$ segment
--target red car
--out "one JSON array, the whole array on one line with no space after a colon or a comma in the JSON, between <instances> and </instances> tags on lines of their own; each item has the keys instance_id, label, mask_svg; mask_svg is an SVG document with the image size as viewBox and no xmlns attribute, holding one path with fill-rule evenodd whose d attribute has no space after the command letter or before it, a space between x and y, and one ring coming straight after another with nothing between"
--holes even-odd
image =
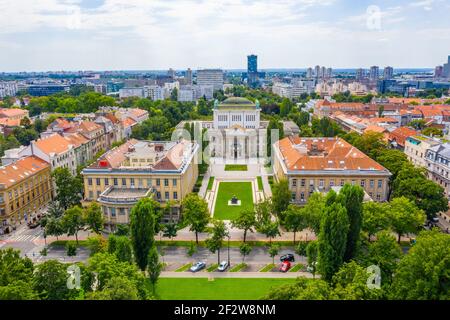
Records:
<instances>
[{"instance_id":1,"label":"red car","mask_svg":"<svg viewBox=\"0 0 450 320\"><path fill-rule=\"evenodd\" d=\"M287 272L291 267L291 263L288 261L284 261L281 265L279 269L281 273L282 272Z\"/></svg>"}]
</instances>

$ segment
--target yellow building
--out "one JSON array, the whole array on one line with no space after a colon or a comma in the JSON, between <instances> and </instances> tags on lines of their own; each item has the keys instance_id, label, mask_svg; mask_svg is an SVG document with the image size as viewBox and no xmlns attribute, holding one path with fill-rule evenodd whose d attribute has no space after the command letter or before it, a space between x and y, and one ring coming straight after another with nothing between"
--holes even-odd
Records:
<instances>
[{"instance_id":1,"label":"yellow building","mask_svg":"<svg viewBox=\"0 0 450 320\"><path fill-rule=\"evenodd\" d=\"M13 226L17 226L21 220L32 221L48 203L52 197L52 189L50 165L39 158L32 156L28 156L6 166L0 167L0 218L1 224L0 228L4 232L10 232Z\"/></svg>"},{"instance_id":2,"label":"yellow building","mask_svg":"<svg viewBox=\"0 0 450 320\"><path fill-rule=\"evenodd\" d=\"M391 175L389 171L341 138L301 138L297 136L291 136L274 143L274 163L273 167L276 180L287 179L292 193L292 203L305 204L312 193L317 192L325 193L337 187L341 187L345 184L360 185L374 201L388 201L388 182Z\"/></svg>"},{"instance_id":3,"label":"yellow building","mask_svg":"<svg viewBox=\"0 0 450 320\"><path fill-rule=\"evenodd\" d=\"M130 210L136 204L139 199L151 196L163 205L170 200L174 205L172 215L163 217L163 221L168 221L179 218L180 204L186 195L192 191L198 176L197 153L199 148L197 144L184 140L177 142L158 142L140 141L133 139L124 144L109 151L89 167L83 170L85 202L98 201L102 207L105 219L109 225L128 223Z\"/></svg>"}]
</instances>

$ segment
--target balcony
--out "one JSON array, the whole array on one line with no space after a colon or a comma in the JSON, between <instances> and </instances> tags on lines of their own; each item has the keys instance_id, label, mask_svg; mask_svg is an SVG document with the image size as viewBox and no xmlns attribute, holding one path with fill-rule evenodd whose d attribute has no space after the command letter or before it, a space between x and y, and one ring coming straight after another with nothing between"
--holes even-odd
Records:
<instances>
[{"instance_id":1,"label":"balcony","mask_svg":"<svg viewBox=\"0 0 450 320\"><path fill-rule=\"evenodd\" d=\"M98 200L100 203L109 204L133 205L139 201L140 199L148 197L155 192L153 188L121 188L112 186L107 189L99 196Z\"/></svg>"}]
</instances>

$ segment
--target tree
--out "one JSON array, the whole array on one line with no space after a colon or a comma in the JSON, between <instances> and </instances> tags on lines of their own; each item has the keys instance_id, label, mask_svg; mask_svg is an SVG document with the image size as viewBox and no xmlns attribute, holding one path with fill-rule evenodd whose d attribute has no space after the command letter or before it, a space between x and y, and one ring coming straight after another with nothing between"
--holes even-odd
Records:
<instances>
[{"instance_id":1,"label":"tree","mask_svg":"<svg viewBox=\"0 0 450 320\"><path fill-rule=\"evenodd\" d=\"M89 237L87 240L87 246L90 250L90 255L92 256L96 254L96 253L103 252L107 249L107 241L100 235L96 235Z\"/></svg>"},{"instance_id":2,"label":"tree","mask_svg":"<svg viewBox=\"0 0 450 320\"><path fill-rule=\"evenodd\" d=\"M69 294L69 290L67 286L67 281L68 277L66 265L55 260L50 260L38 265L37 266L33 276L33 285L34 289L37 293L41 299L50 300L66 300Z\"/></svg>"},{"instance_id":3,"label":"tree","mask_svg":"<svg viewBox=\"0 0 450 320\"><path fill-rule=\"evenodd\" d=\"M359 186L353 186L349 184L345 184L340 192L344 199L344 203L349 220L349 231L347 235L347 240L346 249L344 257L344 260L347 261L351 260L356 254L358 247L361 228L362 220L362 206L363 202L364 192L363 188Z\"/></svg>"},{"instance_id":4,"label":"tree","mask_svg":"<svg viewBox=\"0 0 450 320\"><path fill-rule=\"evenodd\" d=\"M304 229L308 226L306 216L304 213L304 211L300 208L294 205L289 205L285 213L284 224L285 227L287 231L293 232L293 241L295 246L296 240L296 233L303 230Z\"/></svg>"},{"instance_id":5,"label":"tree","mask_svg":"<svg viewBox=\"0 0 450 320\"><path fill-rule=\"evenodd\" d=\"M169 239L173 240L173 238L177 236L178 227L176 223L167 223L163 228L163 237L169 238Z\"/></svg>"},{"instance_id":6,"label":"tree","mask_svg":"<svg viewBox=\"0 0 450 320\"><path fill-rule=\"evenodd\" d=\"M133 259L133 250L131 242L129 238L125 236L114 236L116 237L115 244L115 249L113 253L114 253L119 261L124 262L132 263Z\"/></svg>"},{"instance_id":7,"label":"tree","mask_svg":"<svg viewBox=\"0 0 450 320\"><path fill-rule=\"evenodd\" d=\"M392 197L400 197L404 196L414 202L418 208L424 210L428 218L431 219L439 212L446 211L448 210L448 201L445 195L444 189L433 181L427 179L423 169L414 167L411 163L404 166L402 170L401 169L393 183L393 190Z\"/></svg>"},{"instance_id":8,"label":"tree","mask_svg":"<svg viewBox=\"0 0 450 320\"><path fill-rule=\"evenodd\" d=\"M424 212L420 209L411 201L405 197L398 198L394 198L389 204L388 214L391 224L393 231L398 234L398 242L400 244L401 236L408 233L414 233L418 231L420 227L424 224L426 218Z\"/></svg>"},{"instance_id":9,"label":"tree","mask_svg":"<svg viewBox=\"0 0 450 320\"><path fill-rule=\"evenodd\" d=\"M280 248L281 247L277 244L273 243L274 244L271 244L268 251L270 256L272 258L272 262L274 265L275 261L275 256L278 255Z\"/></svg>"},{"instance_id":10,"label":"tree","mask_svg":"<svg viewBox=\"0 0 450 320\"><path fill-rule=\"evenodd\" d=\"M281 103L280 106L280 116L284 118L285 117L290 113L292 107L292 103L289 98L284 98Z\"/></svg>"},{"instance_id":11,"label":"tree","mask_svg":"<svg viewBox=\"0 0 450 320\"><path fill-rule=\"evenodd\" d=\"M312 269L313 278L315 278L316 268L317 268L318 252L318 241L312 241L310 242L309 242L306 248L306 252L308 267L309 265Z\"/></svg>"},{"instance_id":12,"label":"tree","mask_svg":"<svg viewBox=\"0 0 450 320\"><path fill-rule=\"evenodd\" d=\"M340 202L336 202L326 207L322 221L318 241L319 252L318 261L318 268L322 278L327 281L331 281L333 275L337 272L344 261L344 256L346 248L347 238L349 227L349 219L345 208Z\"/></svg>"},{"instance_id":13,"label":"tree","mask_svg":"<svg viewBox=\"0 0 450 320\"><path fill-rule=\"evenodd\" d=\"M226 227L224 222L220 220L217 220L213 221L213 227L211 231L211 238L207 239L205 243L208 249L214 254L217 250L218 256L218 264L220 264L220 251L223 246L223 241L225 237L228 237L229 233Z\"/></svg>"},{"instance_id":14,"label":"tree","mask_svg":"<svg viewBox=\"0 0 450 320\"><path fill-rule=\"evenodd\" d=\"M156 221L155 220L156 212L159 208L159 204L154 200L150 198L145 198L140 200L132 209L130 215L130 227L131 239L135 258L139 267L143 272L147 267L148 263L147 261L149 252L154 242L155 226Z\"/></svg>"},{"instance_id":15,"label":"tree","mask_svg":"<svg viewBox=\"0 0 450 320\"><path fill-rule=\"evenodd\" d=\"M421 232L417 238L415 243L406 255L404 255L400 261L396 270L391 289L391 298L395 299L410 300L448 300L450 297L449 291L450 276L449 272L450 268L450 235L441 233L438 229Z\"/></svg>"},{"instance_id":16,"label":"tree","mask_svg":"<svg viewBox=\"0 0 450 320\"><path fill-rule=\"evenodd\" d=\"M17 280L4 286L0 286L0 300L4 301L5 300L37 300L38 296L33 290L32 285L28 282L21 280Z\"/></svg>"},{"instance_id":17,"label":"tree","mask_svg":"<svg viewBox=\"0 0 450 320\"><path fill-rule=\"evenodd\" d=\"M52 174L56 187L56 196L55 200L59 203L61 207L65 210L80 203L82 196L81 197L83 187L82 182L78 179L72 176L68 168L60 168L55 169Z\"/></svg>"},{"instance_id":18,"label":"tree","mask_svg":"<svg viewBox=\"0 0 450 320\"><path fill-rule=\"evenodd\" d=\"M361 229L367 233L369 242L371 240L371 236L375 235L379 231L386 229L390 227L390 223L388 213L388 204L384 203L379 203L371 201L363 204L362 226Z\"/></svg>"},{"instance_id":19,"label":"tree","mask_svg":"<svg viewBox=\"0 0 450 320\"><path fill-rule=\"evenodd\" d=\"M152 285L153 291L154 294L156 290L156 284L163 268L163 264L159 262L159 257L157 249L154 243L148 255L148 264L147 269L149 277L149 279Z\"/></svg>"},{"instance_id":20,"label":"tree","mask_svg":"<svg viewBox=\"0 0 450 320\"><path fill-rule=\"evenodd\" d=\"M45 225L43 225L44 229L44 232L45 236L56 236L57 240L59 238L58 237L64 234L65 229L62 220L62 218L46 217L44 221L45 221Z\"/></svg>"},{"instance_id":21,"label":"tree","mask_svg":"<svg viewBox=\"0 0 450 320\"><path fill-rule=\"evenodd\" d=\"M377 240L369 244L368 249L367 260L368 264L377 265L381 270L381 278L383 284L390 284L398 262L402 254L402 251L400 247L396 242L395 236L394 238L389 231L381 231L375 235Z\"/></svg>"},{"instance_id":22,"label":"tree","mask_svg":"<svg viewBox=\"0 0 450 320\"><path fill-rule=\"evenodd\" d=\"M120 277L115 277L108 280L103 290L88 293L86 299L89 300L139 300L139 293L133 281L122 276Z\"/></svg>"},{"instance_id":23,"label":"tree","mask_svg":"<svg viewBox=\"0 0 450 320\"><path fill-rule=\"evenodd\" d=\"M304 206L302 210L305 217L307 221L307 226L313 230L316 235L318 235L320 231L320 226L324 210L325 210L325 198L323 194L319 192L315 192L309 197L307 202L305 206Z\"/></svg>"},{"instance_id":24,"label":"tree","mask_svg":"<svg viewBox=\"0 0 450 320\"><path fill-rule=\"evenodd\" d=\"M252 248L249 244L245 243L243 243L239 246L239 250L243 258L242 261L243 264L245 260L245 257L249 255L251 253L252 249Z\"/></svg>"},{"instance_id":25,"label":"tree","mask_svg":"<svg viewBox=\"0 0 450 320\"><path fill-rule=\"evenodd\" d=\"M66 210L63 217L62 218L62 224L63 228L68 235L70 236L74 235L76 239L77 245L78 243L78 232L83 229L84 225L85 227L85 222L83 218L83 211L80 207L76 206L74 207Z\"/></svg>"},{"instance_id":26,"label":"tree","mask_svg":"<svg viewBox=\"0 0 450 320\"><path fill-rule=\"evenodd\" d=\"M422 134L428 136L437 136L442 137L443 135L443 131L441 129L434 127L428 127L422 130Z\"/></svg>"},{"instance_id":27,"label":"tree","mask_svg":"<svg viewBox=\"0 0 450 320\"><path fill-rule=\"evenodd\" d=\"M272 238L276 238L275 237L280 235L279 227L279 223L276 221L270 222L270 221L260 227L260 232L264 234L268 239L269 237L269 243L272 243Z\"/></svg>"},{"instance_id":28,"label":"tree","mask_svg":"<svg viewBox=\"0 0 450 320\"><path fill-rule=\"evenodd\" d=\"M273 212L276 214L280 221L284 221L284 212L288 207L290 203L292 197L291 192L289 189L289 184L286 179L282 179L272 187L272 204Z\"/></svg>"},{"instance_id":29,"label":"tree","mask_svg":"<svg viewBox=\"0 0 450 320\"><path fill-rule=\"evenodd\" d=\"M92 231L98 234L100 234L103 228L104 220L101 208L96 202L92 202L84 211L84 219L86 223Z\"/></svg>"},{"instance_id":30,"label":"tree","mask_svg":"<svg viewBox=\"0 0 450 320\"><path fill-rule=\"evenodd\" d=\"M210 219L210 215L208 205L205 200L201 198L196 194L191 193L186 196L182 203L182 216L185 223L190 226L190 231L195 232L196 240L197 245L198 243L198 233L205 231Z\"/></svg>"},{"instance_id":31,"label":"tree","mask_svg":"<svg viewBox=\"0 0 450 320\"><path fill-rule=\"evenodd\" d=\"M19 281L29 282L32 277L34 269L32 261L28 258L20 258L20 250L15 250L11 248L0 250L0 287Z\"/></svg>"},{"instance_id":32,"label":"tree","mask_svg":"<svg viewBox=\"0 0 450 320\"><path fill-rule=\"evenodd\" d=\"M329 299L330 291L331 290L328 283L320 279L310 279L299 277L294 284L285 285L273 288L269 292L263 299L266 300L325 300Z\"/></svg>"},{"instance_id":33,"label":"tree","mask_svg":"<svg viewBox=\"0 0 450 320\"><path fill-rule=\"evenodd\" d=\"M254 228L256 224L255 212L252 210L244 210L239 213L238 217L231 222L233 228L237 228L242 230L244 231L243 240L244 244L246 242L246 238L247 234L248 231L253 232L254 232Z\"/></svg>"},{"instance_id":34,"label":"tree","mask_svg":"<svg viewBox=\"0 0 450 320\"><path fill-rule=\"evenodd\" d=\"M284 136L283 124L279 120L274 117L272 117L269 122L267 129L267 157L271 157L272 145L277 141L272 141L272 130L278 130L278 139L282 139Z\"/></svg>"},{"instance_id":35,"label":"tree","mask_svg":"<svg viewBox=\"0 0 450 320\"><path fill-rule=\"evenodd\" d=\"M425 120L421 119L415 119L417 120L413 120L409 123L409 127L410 126L417 130L422 130L425 126L426 123Z\"/></svg>"}]
</instances>

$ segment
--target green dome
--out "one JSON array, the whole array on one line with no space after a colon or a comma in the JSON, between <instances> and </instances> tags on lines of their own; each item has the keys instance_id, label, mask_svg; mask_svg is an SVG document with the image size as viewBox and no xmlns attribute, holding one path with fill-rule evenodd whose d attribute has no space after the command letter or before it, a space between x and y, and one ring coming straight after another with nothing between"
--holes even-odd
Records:
<instances>
[{"instance_id":1,"label":"green dome","mask_svg":"<svg viewBox=\"0 0 450 320\"><path fill-rule=\"evenodd\" d=\"M256 109L256 104L251 101L248 99L240 97L230 97L225 100L218 105L218 109L226 110L227 109Z\"/></svg>"}]
</instances>

